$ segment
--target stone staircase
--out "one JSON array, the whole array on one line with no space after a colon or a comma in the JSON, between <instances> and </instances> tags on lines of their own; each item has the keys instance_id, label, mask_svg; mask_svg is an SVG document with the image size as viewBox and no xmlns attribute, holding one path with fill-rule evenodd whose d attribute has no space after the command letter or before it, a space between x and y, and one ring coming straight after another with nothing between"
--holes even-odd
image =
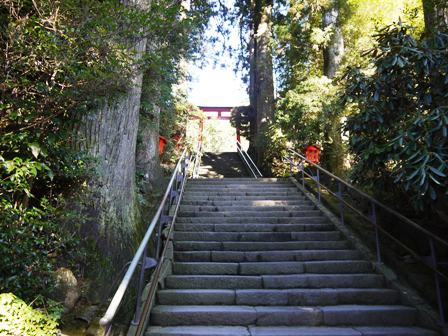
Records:
<instances>
[{"instance_id":1,"label":"stone staircase","mask_svg":"<svg viewBox=\"0 0 448 336\"><path fill-rule=\"evenodd\" d=\"M203 154L199 171L199 178L220 178L245 177L249 177L248 172L240 158L236 152L231 152L213 153L207 152Z\"/></svg>"},{"instance_id":2,"label":"stone staircase","mask_svg":"<svg viewBox=\"0 0 448 336\"><path fill-rule=\"evenodd\" d=\"M363 258L321 212L287 179L274 179L226 178L222 179L201 179L188 181L175 227L173 274L166 278L163 288L158 290L156 303L151 313L151 321L146 335L157 336L179 335L236 336L293 336L410 336L437 335L432 331L417 327L417 310L400 303L400 295L396 290L387 288L384 277L374 271L371 263Z\"/></svg>"}]
</instances>

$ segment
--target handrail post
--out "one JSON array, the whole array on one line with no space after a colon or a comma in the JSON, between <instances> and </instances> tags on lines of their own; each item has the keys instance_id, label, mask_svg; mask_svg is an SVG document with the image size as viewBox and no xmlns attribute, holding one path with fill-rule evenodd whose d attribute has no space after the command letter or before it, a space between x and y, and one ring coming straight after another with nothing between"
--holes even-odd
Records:
<instances>
[{"instance_id":1,"label":"handrail post","mask_svg":"<svg viewBox=\"0 0 448 336\"><path fill-rule=\"evenodd\" d=\"M439 276L438 271L438 264L436 252L433 239L430 237L428 237L429 244L430 248L431 258L431 263L434 270L434 276L436 291L438 307L439 308L440 320L441 325L444 329L444 332L447 327L446 324L445 308L445 305L442 294L442 288L441 288Z\"/></svg>"},{"instance_id":2,"label":"handrail post","mask_svg":"<svg viewBox=\"0 0 448 336\"><path fill-rule=\"evenodd\" d=\"M300 165L299 165L301 173L302 181L302 186L305 191L305 182L304 167L303 162L301 159Z\"/></svg>"},{"instance_id":3,"label":"handrail post","mask_svg":"<svg viewBox=\"0 0 448 336\"><path fill-rule=\"evenodd\" d=\"M377 263L382 263L381 250L379 231L377 220L376 204L373 202L371 202L371 220L374 225L375 233L376 254L377 258Z\"/></svg>"},{"instance_id":4,"label":"handrail post","mask_svg":"<svg viewBox=\"0 0 448 336\"><path fill-rule=\"evenodd\" d=\"M318 190L318 200L320 204L321 202L321 193L320 176L320 172L319 168L316 167L317 177L316 175L317 180L316 178Z\"/></svg>"},{"instance_id":5,"label":"handrail post","mask_svg":"<svg viewBox=\"0 0 448 336\"><path fill-rule=\"evenodd\" d=\"M132 325L136 325L139 323L141 311L141 299L143 288L144 279L145 271L145 267L147 252L147 248L145 248L141 258L140 273L137 288L136 307L134 317L132 321L131 322Z\"/></svg>"},{"instance_id":6,"label":"handrail post","mask_svg":"<svg viewBox=\"0 0 448 336\"><path fill-rule=\"evenodd\" d=\"M289 175L291 178L292 174L292 168L293 164L292 159L291 157L289 160Z\"/></svg>"},{"instance_id":7,"label":"handrail post","mask_svg":"<svg viewBox=\"0 0 448 336\"><path fill-rule=\"evenodd\" d=\"M344 211L343 194L343 186L341 182L338 182L338 190L339 202L340 216L341 224L344 225Z\"/></svg>"}]
</instances>

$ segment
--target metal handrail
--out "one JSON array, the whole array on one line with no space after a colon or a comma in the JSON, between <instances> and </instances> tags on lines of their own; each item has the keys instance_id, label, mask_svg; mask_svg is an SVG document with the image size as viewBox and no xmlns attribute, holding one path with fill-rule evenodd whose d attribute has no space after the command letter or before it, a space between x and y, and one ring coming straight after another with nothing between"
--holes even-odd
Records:
<instances>
[{"instance_id":1,"label":"metal handrail","mask_svg":"<svg viewBox=\"0 0 448 336\"><path fill-rule=\"evenodd\" d=\"M243 161L254 177L255 178L262 178L263 176L262 174L248 153L242 149L242 147L241 143L237 140L236 139L237 149L237 150Z\"/></svg>"},{"instance_id":2,"label":"metal handrail","mask_svg":"<svg viewBox=\"0 0 448 336\"><path fill-rule=\"evenodd\" d=\"M196 149L194 154L194 158L192 168L191 176L193 179L198 178L199 174L200 173L198 173L201 162L202 156L202 143L203 142L199 141Z\"/></svg>"},{"instance_id":3,"label":"metal handrail","mask_svg":"<svg viewBox=\"0 0 448 336\"><path fill-rule=\"evenodd\" d=\"M169 231L160 257L159 262L153 274L153 279L151 283L148 291L148 295L144 303L141 317L138 323L136 331L134 336L139 336L143 334L146 323L149 319L150 310L157 290L160 275L167 251L168 243L172 238L174 226L174 222L177 217L178 209L179 211L181 197L184 191L185 185L187 180L188 179L184 178L181 184L180 191L180 195L179 202L177 202L169 227Z\"/></svg>"},{"instance_id":4,"label":"metal handrail","mask_svg":"<svg viewBox=\"0 0 448 336\"><path fill-rule=\"evenodd\" d=\"M428 236L437 241L446 247L448 247L448 242L442 239L434 234L413 221L394 210L389 207L383 203L364 192L325 169L309 160L304 156L300 154L292 149L289 149L289 151L299 157L304 161L323 172L327 175L341 183L347 187L355 191L362 196L372 202L379 206L390 213L394 215L400 219L404 222L410 225L424 233Z\"/></svg>"},{"instance_id":5,"label":"metal handrail","mask_svg":"<svg viewBox=\"0 0 448 336\"><path fill-rule=\"evenodd\" d=\"M105 326L106 330L105 333L109 334L111 330L113 320L122 302L124 296L135 273L137 266L141 260L141 273L145 271L146 256L146 252L150 238L153 234L156 227L159 223L159 232L158 239L161 239L160 235L162 223L161 218L167 204L171 207L172 201L180 203L180 195L175 195L179 192L173 188L178 184L178 181L179 174L181 174L182 182L185 180L186 170L187 151L185 148L173 172L165 193L161 202L143 238L128 268L103 317L100 320L100 325ZM137 304L136 312L138 312L139 302L143 285L142 281L140 281L138 291L140 295L137 295ZM138 322L140 315L137 313L134 317L134 322ZM156 253L158 253L159 248L158 246ZM141 275L140 279L143 280Z\"/></svg>"},{"instance_id":6,"label":"metal handrail","mask_svg":"<svg viewBox=\"0 0 448 336\"><path fill-rule=\"evenodd\" d=\"M300 159L300 163L295 166L292 158L286 157L290 164L290 175L292 175L292 169L293 165L298 168L301 173L302 184L302 188L305 188L305 176L310 177L317 185L317 189L318 201L321 202L321 186L325 189L339 200L339 211L341 224L344 224L344 205L348 207L357 214L374 224L375 236L376 258L378 263L382 263L380 237L380 231L401 246L433 271L434 276L439 313L439 317L442 328L447 328L446 319L446 311L440 281L448 279L447 275L441 272L438 268L439 264L436 249L434 243L436 242L445 247L448 247L448 242L442 239L410 219L406 217L369 195L325 169L319 165L311 161L301 154L290 148L289 147L288 151ZM382 209L395 216L403 222L413 227L426 236L430 247L431 261L430 265L414 251L377 224L377 207ZM343 188L345 187L354 191L368 201L371 207L371 216L366 216L362 211L357 209L351 204L343 199ZM338 191L334 192L328 187L321 183L321 172L338 182ZM305 162L316 169L316 176L306 173L304 166Z\"/></svg>"}]
</instances>

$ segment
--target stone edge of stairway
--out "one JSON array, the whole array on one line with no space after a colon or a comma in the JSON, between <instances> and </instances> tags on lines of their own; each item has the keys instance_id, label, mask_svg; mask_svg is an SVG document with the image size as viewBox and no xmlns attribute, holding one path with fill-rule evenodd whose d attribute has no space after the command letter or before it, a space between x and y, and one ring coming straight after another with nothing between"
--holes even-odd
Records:
<instances>
[{"instance_id":1,"label":"stone edge of stairway","mask_svg":"<svg viewBox=\"0 0 448 336\"><path fill-rule=\"evenodd\" d=\"M438 313L430 305L427 301L425 301L415 289L399 280L397 273L395 271L384 264L378 264L375 262L376 258L375 253L363 243L361 238L349 227L342 224L337 216L324 205L320 203L316 197L302 186L293 176L288 179L315 205L317 209L321 211L324 217L327 217L330 222L336 226L336 227L347 240L352 243L357 250L368 260L372 262L374 269L385 277L385 280L390 287L399 291L401 299L407 304L416 308L418 313L417 319L419 326L436 330L440 332Z\"/></svg>"}]
</instances>

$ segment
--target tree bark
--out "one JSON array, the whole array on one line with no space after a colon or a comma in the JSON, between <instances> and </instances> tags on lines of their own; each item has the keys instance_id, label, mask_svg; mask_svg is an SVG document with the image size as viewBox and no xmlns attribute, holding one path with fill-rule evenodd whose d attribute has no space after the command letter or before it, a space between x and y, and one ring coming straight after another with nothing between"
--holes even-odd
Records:
<instances>
[{"instance_id":1,"label":"tree bark","mask_svg":"<svg viewBox=\"0 0 448 336\"><path fill-rule=\"evenodd\" d=\"M274 92L273 67L271 41L272 37L272 0L256 0L252 5L252 20L250 54L250 104L256 116L254 120L255 125L251 125L251 130L255 133L252 137L251 147L253 147L257 161L260 166L263 164L266 138L267 125L274 115Z\"/></svg>"},{"instance_id":2,"label":"tree bark","mask_svg":"<svg viewBox=\"0 0 448 336\"><path fill-rule=\"evenodd\" d=\"M137 145L136 162L137 174L140 180L140 190L144 196L149 195L154 189L157 183L160 179L159 141L160 109L158 103L160 99L160 84L161 78L155 71L149 70L144 73L141 100L141 104L139 120L138 140ZM155 47L150 44L152 43L147 43L147 53L154 52Z\"/></svg>"},{"instance_id":3,"label":"tree bark","mask_svg":"<svg viewBox=\"0 0 448 336\"><path fill-rule=\"evenodd\" d=\"M75 134L77 147L95 159L96 171L90 182L84 209L88 216L88 220L83 229L84 235L94 240L103 260L96 276L103 280L115 278L116 273L131 257L137 241L136 232L140 219L140 214L136 194L135 171L137 135L139 120L140 101L143 75L137 65L135 65L134 74L130 84L122 95L105 100L98 109L94 110L82 117ZM146 47L146 39L142 38L138 40L128 41L129 51L133 54L135 64L141 59ZM146 0L132 3L141 6L145 4ZM104 294L99 287L98 292Z\"/></svg>"},{"instance_id":4,"label":"tree bark","mask_svg":"<svg viewBox=\"0 0 448 336\"><path fill-rule=\"evenodd\" d=\"M428 36L432 35L438 30L446 30L448 26L448 5L445 0L423 0L423 4L425 25L425 31Z\"/></svg>"},{"instance_id":5,"label":"tree bark","mask_svg":"<svg viewBox=\"0 0 448 336\"><path fill-rule=\"evenodd\" d=\"M332 34L328 44L323 51L323 58L324 62L323 67L323 74L332 80L335 76L341 63L344 53L344 41L342 31L339 22L339 9L337 4L335 1L331 7L324 10L323 17L323 28L326 29L331 28ZM341 176L343 173L343 163L344 155L341 128L340 116L338 111L331 111L328 116L329 120L329 126L325 133L325 142L326 142L324 150L325 161L330 171L337 175Z\"/></svg>"},{"instance_id":6,"label":"tree bark","mask_svg":"<svg viewBox=\"0 0 448 336\"><path fill-rule=\"evenodd\" d=\"M323 53L324 59L324 75L331 79L335 76L343 57L344 53L344 42L341 28L340 27L338 17L339 19L339 9L335 3L333 7L325 10L323 16L323 28L326 29L330 27L332 28L332 34L330 40L328 44L324 49Z\"/></svg>"}]
</instances>

